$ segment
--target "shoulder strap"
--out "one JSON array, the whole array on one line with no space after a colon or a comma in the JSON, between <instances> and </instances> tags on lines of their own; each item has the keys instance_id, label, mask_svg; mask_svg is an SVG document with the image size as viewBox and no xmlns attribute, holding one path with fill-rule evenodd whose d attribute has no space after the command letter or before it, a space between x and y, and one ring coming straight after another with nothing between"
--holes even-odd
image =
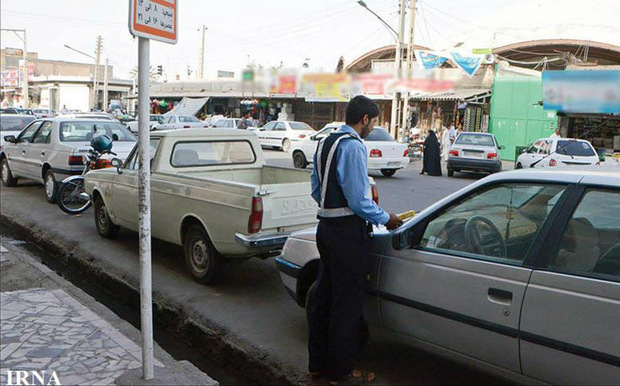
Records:
<instances>
[{"instance_id":1,"label":"shoulder strap","mask_svg":"<svg viewBox=\"0 0 620 386\"><path fill-rule=\"evenodd\" d=\"M353 139L358 139L357 137L349 133L345 133L345 134L336 139L329 150L324 170L326 175L322 176L321 169L321 162L323 147L325 141L328 137L322 140L317 151L317 174L321 187L321 197L320 208L323 208L327 190L327 188L331 166L335 152L340 142L344 139L352 138Z\"/></svg>"}]
</instances>

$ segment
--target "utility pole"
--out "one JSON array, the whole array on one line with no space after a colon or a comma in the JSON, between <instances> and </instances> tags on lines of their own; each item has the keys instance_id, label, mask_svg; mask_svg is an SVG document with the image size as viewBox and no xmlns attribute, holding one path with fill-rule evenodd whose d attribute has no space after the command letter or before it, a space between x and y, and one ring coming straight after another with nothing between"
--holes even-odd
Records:
<instances>
[{"instance_id":1,"label":"utility pole","mask_svg":"<svg viewBox=\"0 0 620 386\"><path fill-rule=\"evenodd\" d=\"M103 110L107 112L108 102L108 64L109 62L107 57L105 61L104 76L104 89L103 94L104 92L103 99Z\"/></svg>"},{"instance_id":2,"label":"utility pole","mask_svg":"<svg viewBox=\"0 0 620 386\"><path fill-rule=\"evenodd\" d=\"M414 52L414 31L415 27L416 7L417 0L410 0L410 13L409 34L409 38L407 48L407 52L406 69L407 79L411 79L412 75ZM400 132L399 138L400 136L401 140L404 136L404 128L407 123L409 112L409 93L405 92L403 96L402 118Z\"/></svg>"},{"instance_id":3,"label":"utility pole","mask_svg":"<svg viewBox=\"0 0 620 386\"><path fill-rule=\"evenodd\" d=\"M406 10L405 5L405 0L399 0L399 19L398 40L396 45L395 62L396 77L398 80L402 79L402 65L403 43ZM400 92L395 92L392 102L391 119L391 125L390 130L392 135L397 139L399 139L397 135L401 125L398 121L400 117L400 107L401 97Z\"/></svg>"},{"instance_id":4,"label":"utility pole","mask_svg":"<svg viewBox=\"0 0 620 386\"><path fill-rule=\"evenodd\" d=\"M29 107L29 87L28 80L29 82L27 59L27 52L26 33L26 29L8 29L2 28L1 31L13 32L23 43L23 47L22 60L23 64L22 75L22 91L24 100L23 105L24 109ZM19 36L18 32L21 32L23 34L23 38Z\"/></svg>"},{"instance_id":5,"label":"utility pole","mask_svg":"<svg viewBox=\"0 0 620 386\"><path fill-rule=\"evenodd\" d=\"M205 45L205 36L207 28L204 24L202 27L202 40L200 54L200 79L204 79L204 65Z\"/></svg>"},{"instance_id":6,"label":"utility pole","mask_svg":"<svg viewBox=\"0 0 620 386\"><path fill-rule=\"evenodd\" d=\"M100 58L102 43L102 37L98 34L96 42L96 48L95 63L93 83L93 107L96 107L98 104L98 82L99 72Z\"/></svg>"}]
</instances>

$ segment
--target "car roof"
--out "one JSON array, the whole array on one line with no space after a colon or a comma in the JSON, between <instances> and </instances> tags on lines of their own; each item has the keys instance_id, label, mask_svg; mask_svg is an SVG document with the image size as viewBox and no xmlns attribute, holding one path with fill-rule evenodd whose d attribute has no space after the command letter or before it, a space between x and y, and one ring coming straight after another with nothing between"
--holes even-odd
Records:
<instances>
[{"instance_id":1,"label":"car roof","mask_svg":"<svg viewBox=\"0 0 620 386\"><path fill-rule=\"evenodd\" d=\"M0 115L0 116L5 117L17 117L21 118L26 117L33 117L34 119L34 116L30 115L19 114L9 113L4 113Z\"/></svg>"},{"instance_id":2,"label":"car roof","mask_svg":"<svg viewBox=\"0 0 620 386\"><path fill-rule=\"evenodd\" d=\"M254 132L229 128L197 128L198 129L163 130L154 132L150 135L153 137L173 137L177 138L188 137L201 137L220 136L243 137L255 137L256 135Z\"/></svg>"},{"instance_id":3,"label":"car roof","mask_svg":"<svg viewBox=\"0 0 620 386\"><path fill-rule=\"evenodd\" d=\"M458 135L482 135L489 136L493 136L495 135L491 133L475 132L462 132Z\"/></svg>"},{"instance_id":4,"label":"car roof","mask_svg":"<svg viewBox=\"0 0 620 386\"><path fill-rule=\"evenodd\" d=\"M534 168L520 169L501 173L497 173L487 177L479 181L495 181L499 182L503 181L528 180L534 180L554 182L577 183L585 179L590 183L594 183L603 185L620 187L620 166L598 166L551 168Z\"/></svg>"}]
</instances>

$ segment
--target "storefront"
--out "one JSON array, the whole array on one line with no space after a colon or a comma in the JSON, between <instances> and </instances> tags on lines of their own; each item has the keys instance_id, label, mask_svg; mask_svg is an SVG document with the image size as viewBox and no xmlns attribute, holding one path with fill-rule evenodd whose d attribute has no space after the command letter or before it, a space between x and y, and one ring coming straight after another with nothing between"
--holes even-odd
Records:
<instances>
[{"instance_id":1,"label":"storefront","mask_svg":"<svg viewBox=\"0 0 620 386\"><path fill-rule=\"evenodd\" d=\"M605 153L610 155L616 152L620 152L620 114L615 115L609 114L585 114L565 113L559 112L558 123L563 137L585 139L591 142L595 149L604 149Z\"/></svg>"}]
</instances>

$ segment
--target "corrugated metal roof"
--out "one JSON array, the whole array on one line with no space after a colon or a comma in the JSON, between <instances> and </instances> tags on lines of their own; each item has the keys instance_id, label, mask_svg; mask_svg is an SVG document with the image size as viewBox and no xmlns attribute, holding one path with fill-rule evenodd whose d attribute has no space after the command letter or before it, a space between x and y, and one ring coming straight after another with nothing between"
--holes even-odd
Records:
<instances>
[{"instance_id":1,"label":"corrugated metal roof","mask_svg":"<svg viewBox=\"0 0 620 386\"><path fill-rule=\"evenodd\" d=\"M420 92L413 95L410 94L410 99L415 100L436 100L441 101L458 100L462 100L466 101L470 100L477 99L491 95L491 90L484 88L480 88L478 89L461 89L445 91L429 92Z\"/></svg>"}]
</instances>

